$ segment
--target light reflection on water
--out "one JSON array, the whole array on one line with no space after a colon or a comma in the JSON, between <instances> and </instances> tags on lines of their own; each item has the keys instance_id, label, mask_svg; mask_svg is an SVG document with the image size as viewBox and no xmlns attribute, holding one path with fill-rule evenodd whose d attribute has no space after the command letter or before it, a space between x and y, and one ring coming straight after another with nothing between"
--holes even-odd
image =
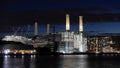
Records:
<instances>
[{"instance_id":1,"label":"light reflection on water","mask_svg":"<svg viewBox=\"0 0 120 68\"><path fill-rule=\"evenodd\" d=\"M8 55L4 55L4 57L0 57L4 59L3 62L3 66L1 67L6 68L35 68L34 61L35 63L34 57L35 59L34 55L28 56L20 55L22 56L14 56L16 55L12 56Z\"/></svg>"},{"instance_id":2,"label":"light reflection on water","mask_svg":"<svg viewBox=\"0 0 120 68\"><path fill-rule=\"evenodd\" d=\"M73 67L78 68L89 68L87 60L87 56L85 55L65 55L62 59L61 63L60 68L75 68Z\"/></svg>"},{"instance_id":3,"label":"light reflection on water","mask_svg":"<svg viewBox=\"0 0 120 68\"><path fill-rule=\"evenodd\" d=\"M85 55L68 55L52 56L38 56L34 55L24 56L26 55L17 56L3 55L5 56L0 56L0 68L118 68L120 67L119 62L120 64L120 61L118 61L115 59L110 59L112 60L107 59L103 59L99 58L95 59L96 58L89 59L89 56Z\"/></svg>"}]
</instances>

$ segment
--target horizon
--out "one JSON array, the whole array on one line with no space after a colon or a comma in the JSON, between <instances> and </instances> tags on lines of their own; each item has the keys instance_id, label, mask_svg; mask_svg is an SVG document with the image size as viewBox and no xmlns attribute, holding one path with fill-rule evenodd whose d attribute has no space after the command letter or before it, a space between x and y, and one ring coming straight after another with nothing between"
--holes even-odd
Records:
<instances>
[{"instance_id":1,"label":"horizon","mask_svg":"<svg viewBox=\"0 0 120 68\"><path fill-rule=\"evenodd\" d=\"M120 33L120 29L119 31L120 28L119 25L120 27L120 22L100 22L102 23L98 22L86 22L84 23L83 24L83 32L87 32L100 33ZM9 33L13 33L17 31L20 32L25 32L23 33L30 32L28 33L32 32L34 35L34 23L33 25L27 24L29 25L23 25L19 26L21 25L13 26L15 25L11 26L1 27L0 31L4 33L4 32L7 33L5 32ZM53 29L54 25L55 27L55 32L67 31L65 29L65 23L60 25L58 24L50 24L50 32L54 32ZM38 33L41 34L46 34L47 32L47 24L42 24L42 25L38 23ZM71 23L70 26L70 31L77 32L79 31L79 23L73 24L75 23Z\"/></svg>"}]
</instances>

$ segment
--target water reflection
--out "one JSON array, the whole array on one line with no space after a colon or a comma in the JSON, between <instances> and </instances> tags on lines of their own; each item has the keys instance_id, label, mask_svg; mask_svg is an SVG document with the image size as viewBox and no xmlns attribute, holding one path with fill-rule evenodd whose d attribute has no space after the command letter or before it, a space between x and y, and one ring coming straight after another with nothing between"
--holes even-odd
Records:
<instances>
[{"instance_id":1,"label":"water reflection","mask_svg":"<svg viewBox=\"0 0 120 68\"><path fill-rule=\"evenodd\" d=\"M84 55L68 55L52 56L53 55L49 56L51 55L47 56L41 56L31 55L27 56L25 55L17 56L3 55L5 56L0 56L0 68L120 68L120 64L119 66L120 61L118 60L117 62L117 59L114 59L110 58L112 59L105 58L105 59L97 57L96 59L96 57L92 57L92 59L90 56Z\"/></svg>"},{"instance_id":2,"label":"water reflection","mask_svg":"<svg viewBox=\"0 0 120 68\"><path fill-rule=\"evenodd\" d=\"M88 67L87 56L85 55L64 55L66 56L62 57L61 66L60 68L88 68L89 66Z\"/></svg>"},{"instance_id":3,"label":"water reflection","mask_svg":"<svg viewBox=\"0 0 120 68\"><path fill-rule=\"evenodd\" d=\"M54 56L48 56L50 57L46 56L40 56L37 58L36 59L36 68L39 68L40 66L44 68L75 68L73 67L78 68L88 68L89 67L88 64L87 60L87 56L83 55L85 56L81 55L63 55L61 56L56 56L58 57Z\"/></svg>"},{"instance_id":4,"label":"water reflection","mask_svg":"<svg viewBox=\"0 0 120 68\"><path fill-rule=\"evenodd\" d=\"M34 60L32 56L32 58L29 56L25 56L23 55L19 56L15 56L5 55L3 58L3 65L2 63L3 67L4 68L35 68Z\"/></svg>"},{"instance_id":5,"label":"water reflection","mask_svg":"<svg viewBox=\"0 0 120 68\"><path fill-rule=\"evenodd\" d=\"M59 68L60 64L59 63L61 60L59 56L55 57L57 56L36 56L36 58L35 62L36 68L41 68L39 67L46 68Z\"/></svg>"}]
</instances>

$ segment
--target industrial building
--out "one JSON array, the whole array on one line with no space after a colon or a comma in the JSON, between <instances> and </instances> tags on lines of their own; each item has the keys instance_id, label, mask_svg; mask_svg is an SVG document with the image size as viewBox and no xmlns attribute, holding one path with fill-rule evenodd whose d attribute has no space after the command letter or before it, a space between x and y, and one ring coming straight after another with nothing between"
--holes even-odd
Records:
<instances>
[{"instance_id":1,"label":"industrial building","mask_svg":"<svg viewBox=\"0 0 120 68\"><path fill-rule=\"evenodd\" d=\"M84 52L91 53L102 53L115 52L120 53L120 51L118 47L115 43L119 43L117 42L113 43L112 37L110 36L95 36L97 35L90 36L90 34L87 35L83 30L83 17L81 16L79 16L79 27L78 32L71 31L70 28L70 17L67 13L66 18L66 30L62 32L57 32L56 34L55 30L55 26L52 33L50 33L50 24L47 24L47 34L43 35L39 35L38 32L38 24L39 23L35 22L34 32L35 38L33 38L34 42L33 44L32 44L34 48L39 48L37 49L41 48L41 49L45 47L50 51L47 52L53 52L64 53L68 54L66 53L86 53Z\"/></svg>"},{"instance_id":2,"label":"industrial building","mask_svg":"<svg viewBox=\"0 0 120 68\"><path fill-rule=\"evenodd\" d=\"M70 17L67 13L66 18L66 31L62 32L60 32L61 36L61 39L58 46L58 52L62 53L66 53L81 52L86 52L88 50L87 45L87 37L84 36L83 31L83 25L82 16L79 16L79 31L78 32L74 32L70 31Z\"/></svg>"}]
</instances>

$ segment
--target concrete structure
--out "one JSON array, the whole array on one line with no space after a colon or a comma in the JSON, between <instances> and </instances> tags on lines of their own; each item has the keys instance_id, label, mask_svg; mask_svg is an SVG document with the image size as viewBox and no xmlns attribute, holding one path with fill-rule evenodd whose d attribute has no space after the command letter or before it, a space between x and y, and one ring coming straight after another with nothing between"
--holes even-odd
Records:
<instances>
[{"instance_id":1,"label":"concrete structure","mask_svg":"<svg viewBox=\"0 0 120 68\"><path fill-rule=\"evenodd\" d=\"M58 52L67 53L72 53L73 51L73 37L74 33L72 32L70 32L70 19L68 13L66 16L66 31L64 32L59 33L61 34L61 40L58 48Z\"/></svg>"},{"instance_id":2,"label":"concrete structure","mask_svg":"<svg viewBox=\"0 0 120 68\"><path fill-rule=\"evenodd\" d=\"M81 52L86 52L87 50L87 37L86 39L83 35L83 27L82 16L79 16L79 32L77 33L73 33L75 32L70 31L70 20L69 22L70 19L68 13L66 16L66 31L64 32L59 33L61 34L61 40L59 44L58 51L58 52L65 53Z\"/></svg>"},{"instance_id":3,"label":"concrete structure","mask_svg":"<svg viewBox=\"0 0 120 68\"><path fill-rule=\"evenodd\" d=\"M74 33L74 52L86 52L88 50L87 47L87 38L82 35L84 34L80 33L76 33L75 35Z\"/></svg>"},{"instance_id":4,"label":"concrete structure","mask_svg":"<svg viewBox=\"0 0 120 68\"><path fill-rule=\"evenodd\" d=\"M77 49L77 52L86 52L88 50L87 47L87 38L84 37L83 32L83 21L82 16L79 16L79 32L74 34L74 44L75 52Z\"/></svg>"},{"instance_id":5,"label":"concrete structure","mask_svg":"<svg viewBox=\"0 0 120 68\"><path fill-rule=\"evenodd\" d=\"M83 21L82 16L79 16L79 32L83 32Z\"/></svg>"},{"instance_id":6,"label":"concrete structure","mask_svg":"<svg viewBox=\"0 0 120 68\"><path fill-rule=\"evenodd\" d=\"M38 35L38 24L39 23L35 22L35 27L34 27L35 29L34 32L35 30L34 35Z\"/></svg>"},{"instance_id":7,"label":"concrete structure","mask_svg":"<svg viewBox=\"0 0 120 68\"><path fill-rule=\"evenodd\" d=\"M59 52L66 53L73 53L74 48L73 41L73 37L74 33L73 32L65 31L66 32L61 32L61 40L59 46Z\"/></svg>"},{"instance_id":8,"label":"concrete structure","mask_svg":"<svg viewBox=\"0 0 120 68\"><path fill-rule=\"evenodd\" d=\"M66 31L69 31L70 29L70 18L68 14L66 14Z\"/></svg>"},{"instance_id":9,"label":"concrete structure","mask_svg":"<svg viewBox=\"0 0 120 68\"><path fill-rule=\"evenodd\" d=\"M50 24L47 24L47 34L51 33L50 32Z\"/></svg>"}]
</instances>

